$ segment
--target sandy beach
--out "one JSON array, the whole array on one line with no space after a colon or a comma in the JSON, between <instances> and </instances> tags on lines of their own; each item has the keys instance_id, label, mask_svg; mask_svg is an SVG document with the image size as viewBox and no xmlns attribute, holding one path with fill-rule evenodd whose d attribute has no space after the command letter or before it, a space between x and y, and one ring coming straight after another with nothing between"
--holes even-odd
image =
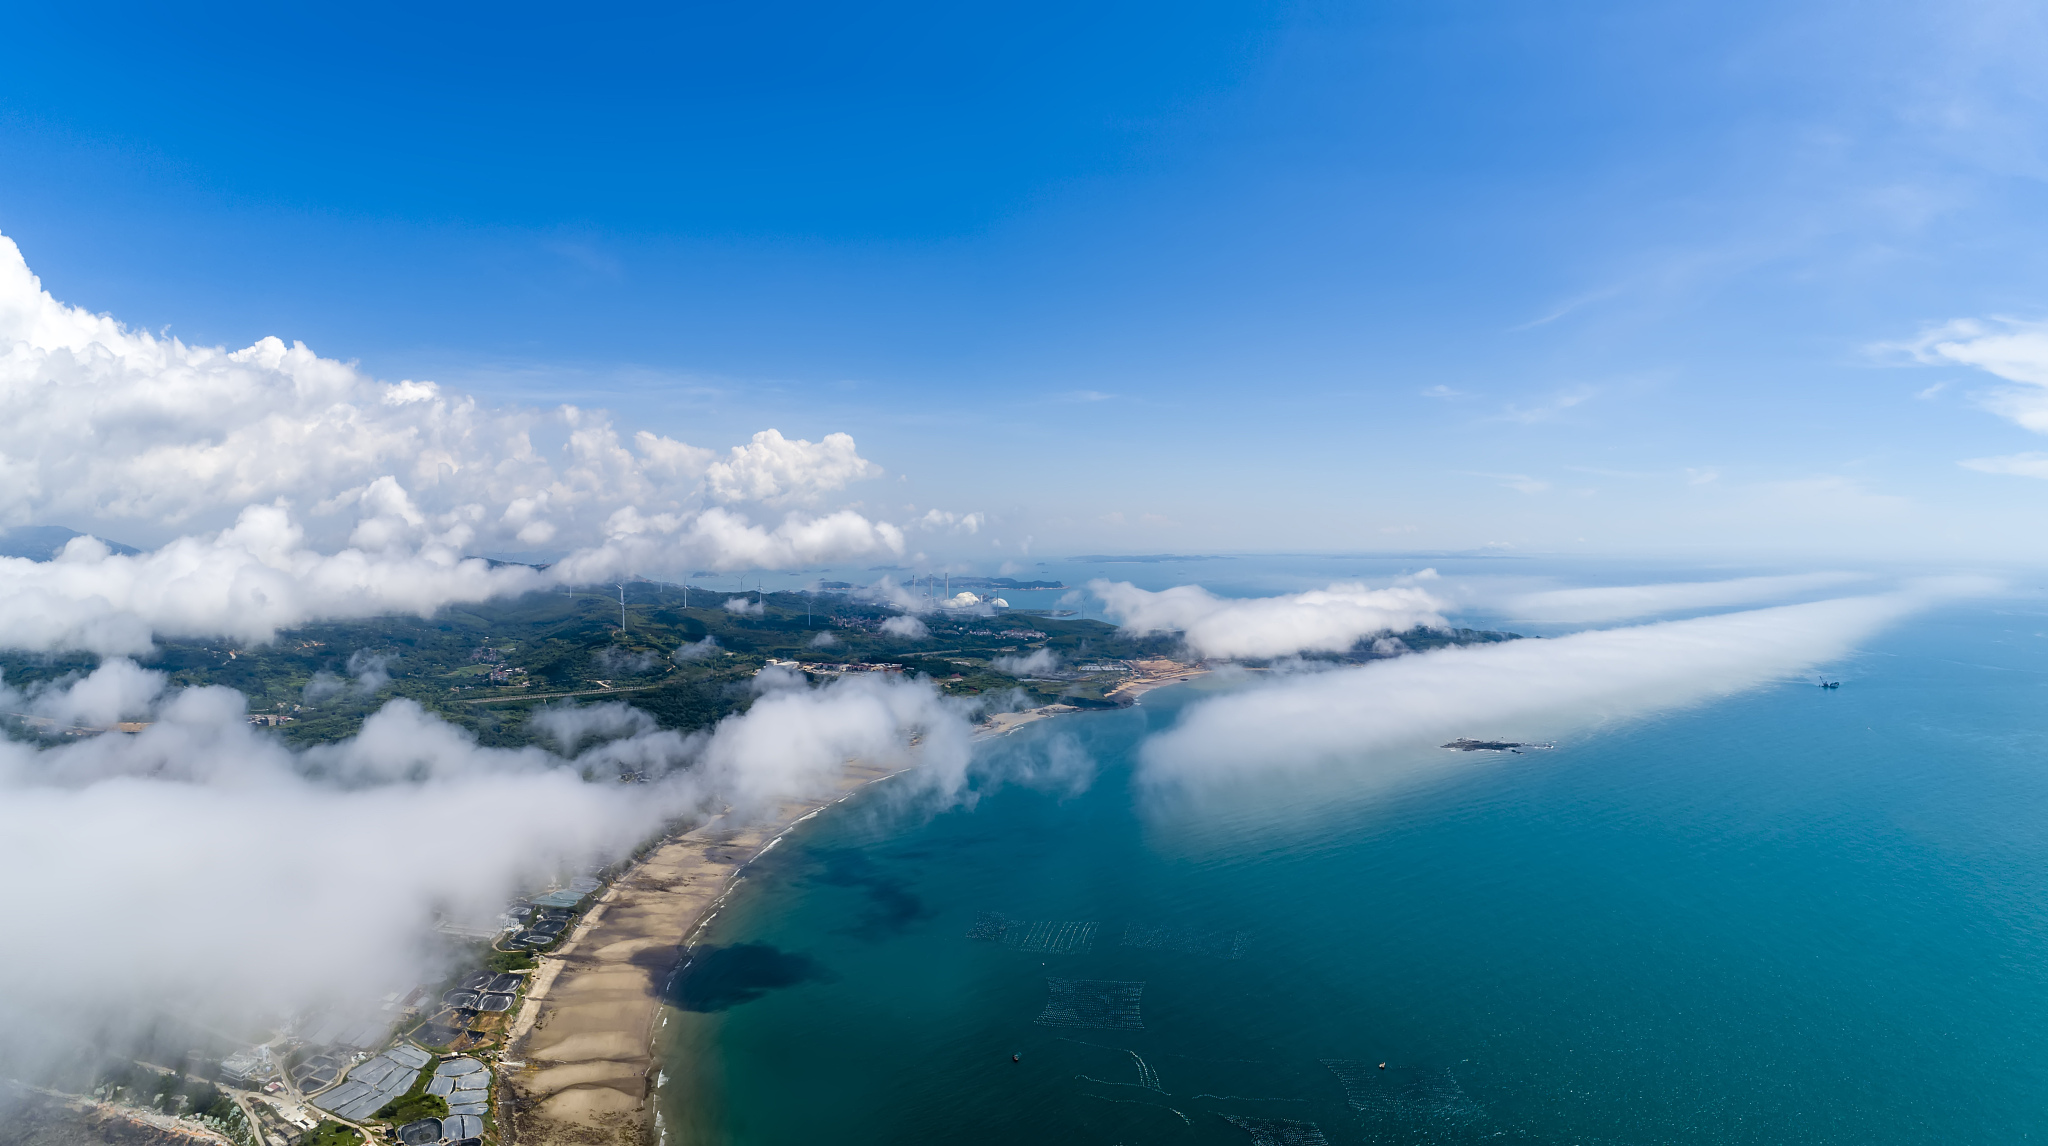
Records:
<instances>
[{"instance_id":1,"label":"sandy beach","mask_svg":"<svg viewBox=\"0 0 2048 1146\"><path fill-rule=\"evenodd\" d=\"M1168 685L1179 683L1210 672L1209 668L1162 658L1133 662L1133 675L1127 680L1106 691L1104 697L1124 705L1133 703L1146 692ZM982 739L1009 734L1028 724L1060 715L1085 710L1078 706L1055 703L1036 708L992 714L978 726L977 737Z\"/></svg>"},{"instance_id":2,"label":"sandy beach","mask_svg":"<svg viewBox=\"0 0 2048 1146\"><path fill-rule=\"evenodd\" d=\"M509 1030L504 1058L500 1121L509 1142L524 1146L644 1146L651 1132L650 1079L656 1066L654 1036L664 990L690 942L733 889L744 868L799 823L898 771L851 763L833 793L783 806L771 817L745 824L721 816L660 846L612 884L558 950L543 957L526 998ZM1135 676L1107 694L1128 703L1150 690L1206 673L1202 667L1161 660L1137 663ZM1057 704L991 716L977 731L980 738L1002 735L1039 720L1083 709Z\"/></svg>"},{"instance_id":3,"label":"sandy beach","mask_svg":"<svg viewBox=\"0 0 2048 1146\"><path fill-rule=\"evenodd\" d=\"M543 957L532 987L508 1034L499 1119L508 1141L530 1146L561 1144L643 1146L650 1132L650 1077L655 1066L653 1036L664 989L690 941L731 890L743 869L798 823L899 770L850 763L833 793L782 806L774 815L749 824L717 818L658 847L611 886L557 951Z\"/></svg>"},{"instance_id":4,"label":"sandy beach","mask_svg":"<svg viewBox=\"0 0 2048 1146\"><path fill-rule=\"evenodd\" d=\"M1075 706L1054 704L1018 711L997 713L990 716L979 725L976 733L977 739L986 739L991 737L1005 735L1031 723L1065 713L1079 711Z\"/></svg>"},{"instance_id":5,"label":"sandy beach","mask_svg":"<svg viewBox=\"0 0 2048 1146\"><path fill-rule=\"evenodd\" d=\"M1182 682L1206 674L1213 670L1198 664L1190 664L1163 658L1131 662L1135 673L1130 679L1106 691L1105 698L1125 702L1133 702L1145 693L1161 687Z\"/></svg>"}]
</instances>

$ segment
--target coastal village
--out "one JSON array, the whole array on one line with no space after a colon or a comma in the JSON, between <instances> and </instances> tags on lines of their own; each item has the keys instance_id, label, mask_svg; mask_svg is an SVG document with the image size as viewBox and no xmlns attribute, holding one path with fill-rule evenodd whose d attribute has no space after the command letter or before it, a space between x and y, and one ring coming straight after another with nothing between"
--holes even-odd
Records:
<instances>
[{"instance_id":1,"label":"coastal village","mask_svg":"<svg viewBox=\"0 0 2048 1146\"><path fill-rule=\"evenodd\" d=\"M133 1062L109 1072L88 1096L40 1092L42 1102L67 1107L71 1116L126 1123L138 1131L156 1131L182 1142L218 1142L246 1146L347 1146L351 1143L400 1143L404 1146L489 1146L503 1140L498 1114L503 1077L519 1066L505 1057L510 1038L521 1022L531 1027L538 1004L532 990L550 950L562 944L605 889L601 873L573 878L508 905L486 940L443 922L450 939L471 941L475 966L442 983L422 984L385 1000L375 1016L324 1014L293 1017L274 1037L213 1062L195 1054L179 1065Z\"/></svg>"}]
</instances>

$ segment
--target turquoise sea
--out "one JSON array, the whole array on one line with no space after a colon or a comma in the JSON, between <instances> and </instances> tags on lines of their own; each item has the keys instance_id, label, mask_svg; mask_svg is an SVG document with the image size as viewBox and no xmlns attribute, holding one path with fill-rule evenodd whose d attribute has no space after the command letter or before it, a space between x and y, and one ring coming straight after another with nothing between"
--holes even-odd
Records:
<instances>
[{"instance_id":1,"label":"turquoise sea","mask_svg":"<svg viewBox=\"0 0 2048 1146\"><path fill-rule=\"evenodd\" d=\"M1316 1142L1349 1143L1523 1141L1565 1143L1987 1143L2048 1136L2048 617L2038 601L1976 602L1918 616L1832 668L1839 691L1787 680L1709 705L1591 732L1529 756L1456 756L1400 784L1371 783L1366 769L1182 799L1133 781L1136 746L1202 695L1197 685L1153 692L1137 709L1044 721L985 748L974 800L940 808L875 790L804 827L760 863L673 990L660 1095L666 1144L1154 1143ZM1049 1000L1103 1026L1042 1026Z\"/></svg>"}]
</instances>

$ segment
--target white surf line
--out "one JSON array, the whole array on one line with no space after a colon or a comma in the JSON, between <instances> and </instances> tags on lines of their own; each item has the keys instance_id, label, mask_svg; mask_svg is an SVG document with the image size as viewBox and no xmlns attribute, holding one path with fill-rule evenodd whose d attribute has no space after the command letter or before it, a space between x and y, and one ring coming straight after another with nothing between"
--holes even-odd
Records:
<instances>
[{"instance_id":1,"label":"white surf line","mask_svg":"<svg viewBox=\"0 0 2048 1146\"><path fill-rule=\"evenodd\" d=\"M788 824L750 857L737 866L727 878L726 885L708 906L707 912L686 932L679 946L687 950L695 945L695 941L722 912L729 897L736 891L747 869L799 826L830 808L843 803L873 786L914 770L913 765L874 778L858 785L827 804L814 809ZM660 994L665 998L656 1004L664 1008L668 1006L665 1000L677 979L694 964L694 957L687 957L663 984ZM655 1040L666 1025L669 1017L665 1012L660 1022L650 1033L649 1052L655 1052ZM702 832L729 813L729 809L694 830Z\"/></svg>"}]
</instances>

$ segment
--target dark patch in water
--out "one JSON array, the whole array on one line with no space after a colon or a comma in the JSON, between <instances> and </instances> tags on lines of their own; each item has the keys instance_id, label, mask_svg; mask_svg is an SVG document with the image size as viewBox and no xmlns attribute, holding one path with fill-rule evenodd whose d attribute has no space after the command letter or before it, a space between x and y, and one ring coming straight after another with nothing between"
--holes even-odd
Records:
<instances>
[{"instance_id":1,"label":"dark patch in water","mask_svg":"<svg viewBox=\"0 0 2048 1146\"><path fill-rule=\"evenodd\" d=\"M890 874L867 855L857 849L835 848L831 849L812 849L811 854L823 866L811 876L819 882L833 886L858 889L866 893L868 904L859 923L844 932L868 940L879 940L905 931L909 926L934 914L912 890L910 881Z\"/></svg>"},{"instance_id":2,"label":"dark patch in water","mask_svg":"<svg viewBox=\"0 0 2048 1146\"><path fill-rule=\"evenodd\" d=\"M706 945L691 950L689 963L670 985L671 1001L683 1010L702 1013L718 1012L757 999L770 991L816 981L831 981L834 977L823 965L803 954L783 951L768 944L751 943L726 946Z\"/></svg>"}]
</instances>

